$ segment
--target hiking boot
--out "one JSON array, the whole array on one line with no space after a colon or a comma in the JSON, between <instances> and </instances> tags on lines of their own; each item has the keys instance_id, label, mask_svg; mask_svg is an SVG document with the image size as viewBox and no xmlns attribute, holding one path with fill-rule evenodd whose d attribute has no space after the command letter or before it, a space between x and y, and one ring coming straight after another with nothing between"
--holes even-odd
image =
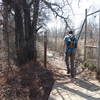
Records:
<instances>
[{"instance_id":1,"label":"hiking boot","mask_svg":"<svg viewBox=\"0 0 100 100\"><path fill-rule=\"evenodd\" d=\"M71 77L74 78L75 78L75 73L73 72L71 72Z\"/></svg>"},{"instance_id":2,"label":"hiking boot","mask_svg":"<svg viewBox=\"0 0 100 100\"><path fill-rule=\"evenodd\" d=\"M75 78L75 75L73 74L71 74L71 78Z\"/></svg>"}]
</instances>

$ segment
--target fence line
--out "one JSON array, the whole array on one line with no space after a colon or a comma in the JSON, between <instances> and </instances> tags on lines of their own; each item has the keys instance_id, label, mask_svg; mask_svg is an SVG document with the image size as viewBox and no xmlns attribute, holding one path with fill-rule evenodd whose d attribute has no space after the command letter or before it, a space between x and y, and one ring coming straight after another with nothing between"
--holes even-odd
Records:
<instances>
[{"instance_id":1,"label":"fence line","mask_svg":"<svg viewBox=\"0 0 100 100\"><path fill-rule=\"evenodd\" d=\"M85 11L85 34L84 47L84 60L86 61L87 60L86 55L87 55L86 52L87 49L85 48L92 48L90 49L96 48L97 50L97 56L98 54L97 61L97 71L99 69L100 71L100 10L98 10L92 13L88 14L87 13L87 8ZM97 13L99 13L99 27L98 40L98 46L92 46L94 45L90 46L92 45L88 45L87 40L87 19L88 17L93 15Z\"/></svg>"}]
</instances>

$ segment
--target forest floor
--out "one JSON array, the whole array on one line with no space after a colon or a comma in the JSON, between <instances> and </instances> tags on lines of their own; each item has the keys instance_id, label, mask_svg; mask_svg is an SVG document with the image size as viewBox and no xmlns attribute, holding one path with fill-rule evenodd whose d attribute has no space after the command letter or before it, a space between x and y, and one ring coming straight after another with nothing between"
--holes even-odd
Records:
<instances>
[{"instance_id":1,"label":"forest floor","mask_svg":"<svg viewBox=\"0 0 100 100\"><path fill-rule=\"evenodd\" d=\"M82 87L83 86L83 88L79 88L77 87L74 89L79 89L88 88L83 84L87 84L89 87L95 87L93 91L92 88L88 91L85 92L91 93L94 95L92 92L95 92L95 94L97 93L97 95L100 94L100 83L99 85L95 85L98 83L96 79L96 73L85 68L84 67L80 62L82 60L79 58L78 57L75 63L77 66L77 76L75 80L71 79L69 75L66 74L66 67L64 61L64 57L58 53L48 50L47 55L47 68L44 68L43 61L43 59L38 60L38 62L36 63L32 61L29 62L29 63L19 66L20 67L16 66L12 62L10 67L11 67L9 71L7 71L9 66L7 66L7 59L6 59L2 56L5 55L3 51L4 51L3 49L1 54L0 52L0 56L3 58L0 58L0 96L0 100L48 100L48 96L49 98L49 100L60 100L58 98L62 98L61 100L76 100L76 99L63 99L65 98L62 93L58 91L56 94L59 93L57 94L61 93L60 96L54 94L55 90L60 90L56 87L59 85L59 87L58 88L60 88L66 84L70 86L71 88L75 85L72 84L76 83ZM73 90L68 87L63 87L65 88L64 93L67 92L65 93L69 92L67 91L77 93L77 95L81 92L79 91ZM100 97L95 97L97 98L90 96L93 98L91 99L85 99L88 100L100 100ZM90 79L97 83L88 83ZM85 93L79 95L85 97L90 95L85 95ZM43 49L40 45L41 51L43 51ZM67 95L74 94L72 93L71 93ZM78 99L77 100L81 100L82 99ZM57 98L56 98L57 96L59 97ZM80 84L78 83L81 82ZM55 81L56 79L56 83ZM52 88L53 86L53 90ZM51 95L50 93L51 91ZM52 95L53 93L54 95ZM50 94L50 98L49 96ZM96 91L97 89L97 92Z\"/></svg>"},{"instance_id":2,"label":"forest floor","mask_svg":"<svg viewBox=\"0 0 100 100\"><path fill-rule=\"evenodd\" d=\"M14 71L10 70L9 72L5 72L8 74L6 74L3 72L0 73L1 77L0 75L0 100L47 100L50 93L53 85L54 83L53 75L52 71L49 70L44 68L43 63L39 61L37 63L33 63L33 61L32 61L27 64L20 66L19 67L21 68L19 68L16 66L12 66L13 70ZM51 67L49 64L48 67Z\"/></svg>"},{"instance_id":3,"label":"forest floor","mask_svg":"<svg viewBox=\"0 0 100 100\"><path fill-rule=\"evenodd\" d=\"M47 65L48 68L44 68L44 65L42 61L38 60L35 62L31 61L26 64L20 66L16 66L14 62L11 59L10 62L10 66L8 66L7 52L3 52L5 51L2 46L2 48L0 48L0 100L47 100L51 91L53 85L55 80L54 80L52 71L51 70L47 70L51 68L51 66L52 65L48 64Z\"/></svg>"}]
</instances>

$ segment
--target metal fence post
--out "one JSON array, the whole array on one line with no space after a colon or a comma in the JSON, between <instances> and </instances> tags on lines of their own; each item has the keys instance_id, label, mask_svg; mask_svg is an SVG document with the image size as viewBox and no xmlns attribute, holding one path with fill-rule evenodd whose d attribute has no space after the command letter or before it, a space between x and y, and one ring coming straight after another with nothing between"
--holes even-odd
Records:
<instances>
[{"instance_id":1,"label":"metal fence post","mask_svg":"<svg viewBox=\"0 0 100 100\"><path fill-rule=\"evenodd\" d=\"M100 11L99 13L99 34L98 47L98 63L97 68L97 72L100 73Z\"/></svg>"},{"instance_id":2,"label":"metal fence post","mask_svg":"<svg viewBox=\"0 0 100 100\"><path fill-rule=\"evenodd\" d=\"M46 62L47 64L47 32L48 31L44 32L44 67L46 68L47 67Z\"/></svg>"},{"instance_id":3,"label":"metal fence post","mask_svg":"<svg viewBox=\"0 0 100 100\"><path fill-rule=\"evenodd\" d=\"M86 59L86 42L87 30L87 8L85 11L85 34L84 47L84 62Z\"/></svg>"}]
</instances>

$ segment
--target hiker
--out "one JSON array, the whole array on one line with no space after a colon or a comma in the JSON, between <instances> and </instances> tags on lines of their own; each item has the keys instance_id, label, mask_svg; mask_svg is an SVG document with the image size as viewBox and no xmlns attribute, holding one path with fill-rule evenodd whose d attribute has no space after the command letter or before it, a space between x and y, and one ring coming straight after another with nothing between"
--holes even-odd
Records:
<instances>
[{"instance_id":1,"label":"hiker","mask_svg":"<svg viewBox=\"0 0 100 100\"><path fill-rule=\"evenodd\" d=\"M73 31L69 31L69 35L68 33L64 38L64 42L65 54L65 61L67 68L67 74L71 74L71 77L74 78L75 76L76 71L75 68L74 62L75 58L75 54L77 46L77 40L73 33Z\"/></svg>"}]
</instances>

